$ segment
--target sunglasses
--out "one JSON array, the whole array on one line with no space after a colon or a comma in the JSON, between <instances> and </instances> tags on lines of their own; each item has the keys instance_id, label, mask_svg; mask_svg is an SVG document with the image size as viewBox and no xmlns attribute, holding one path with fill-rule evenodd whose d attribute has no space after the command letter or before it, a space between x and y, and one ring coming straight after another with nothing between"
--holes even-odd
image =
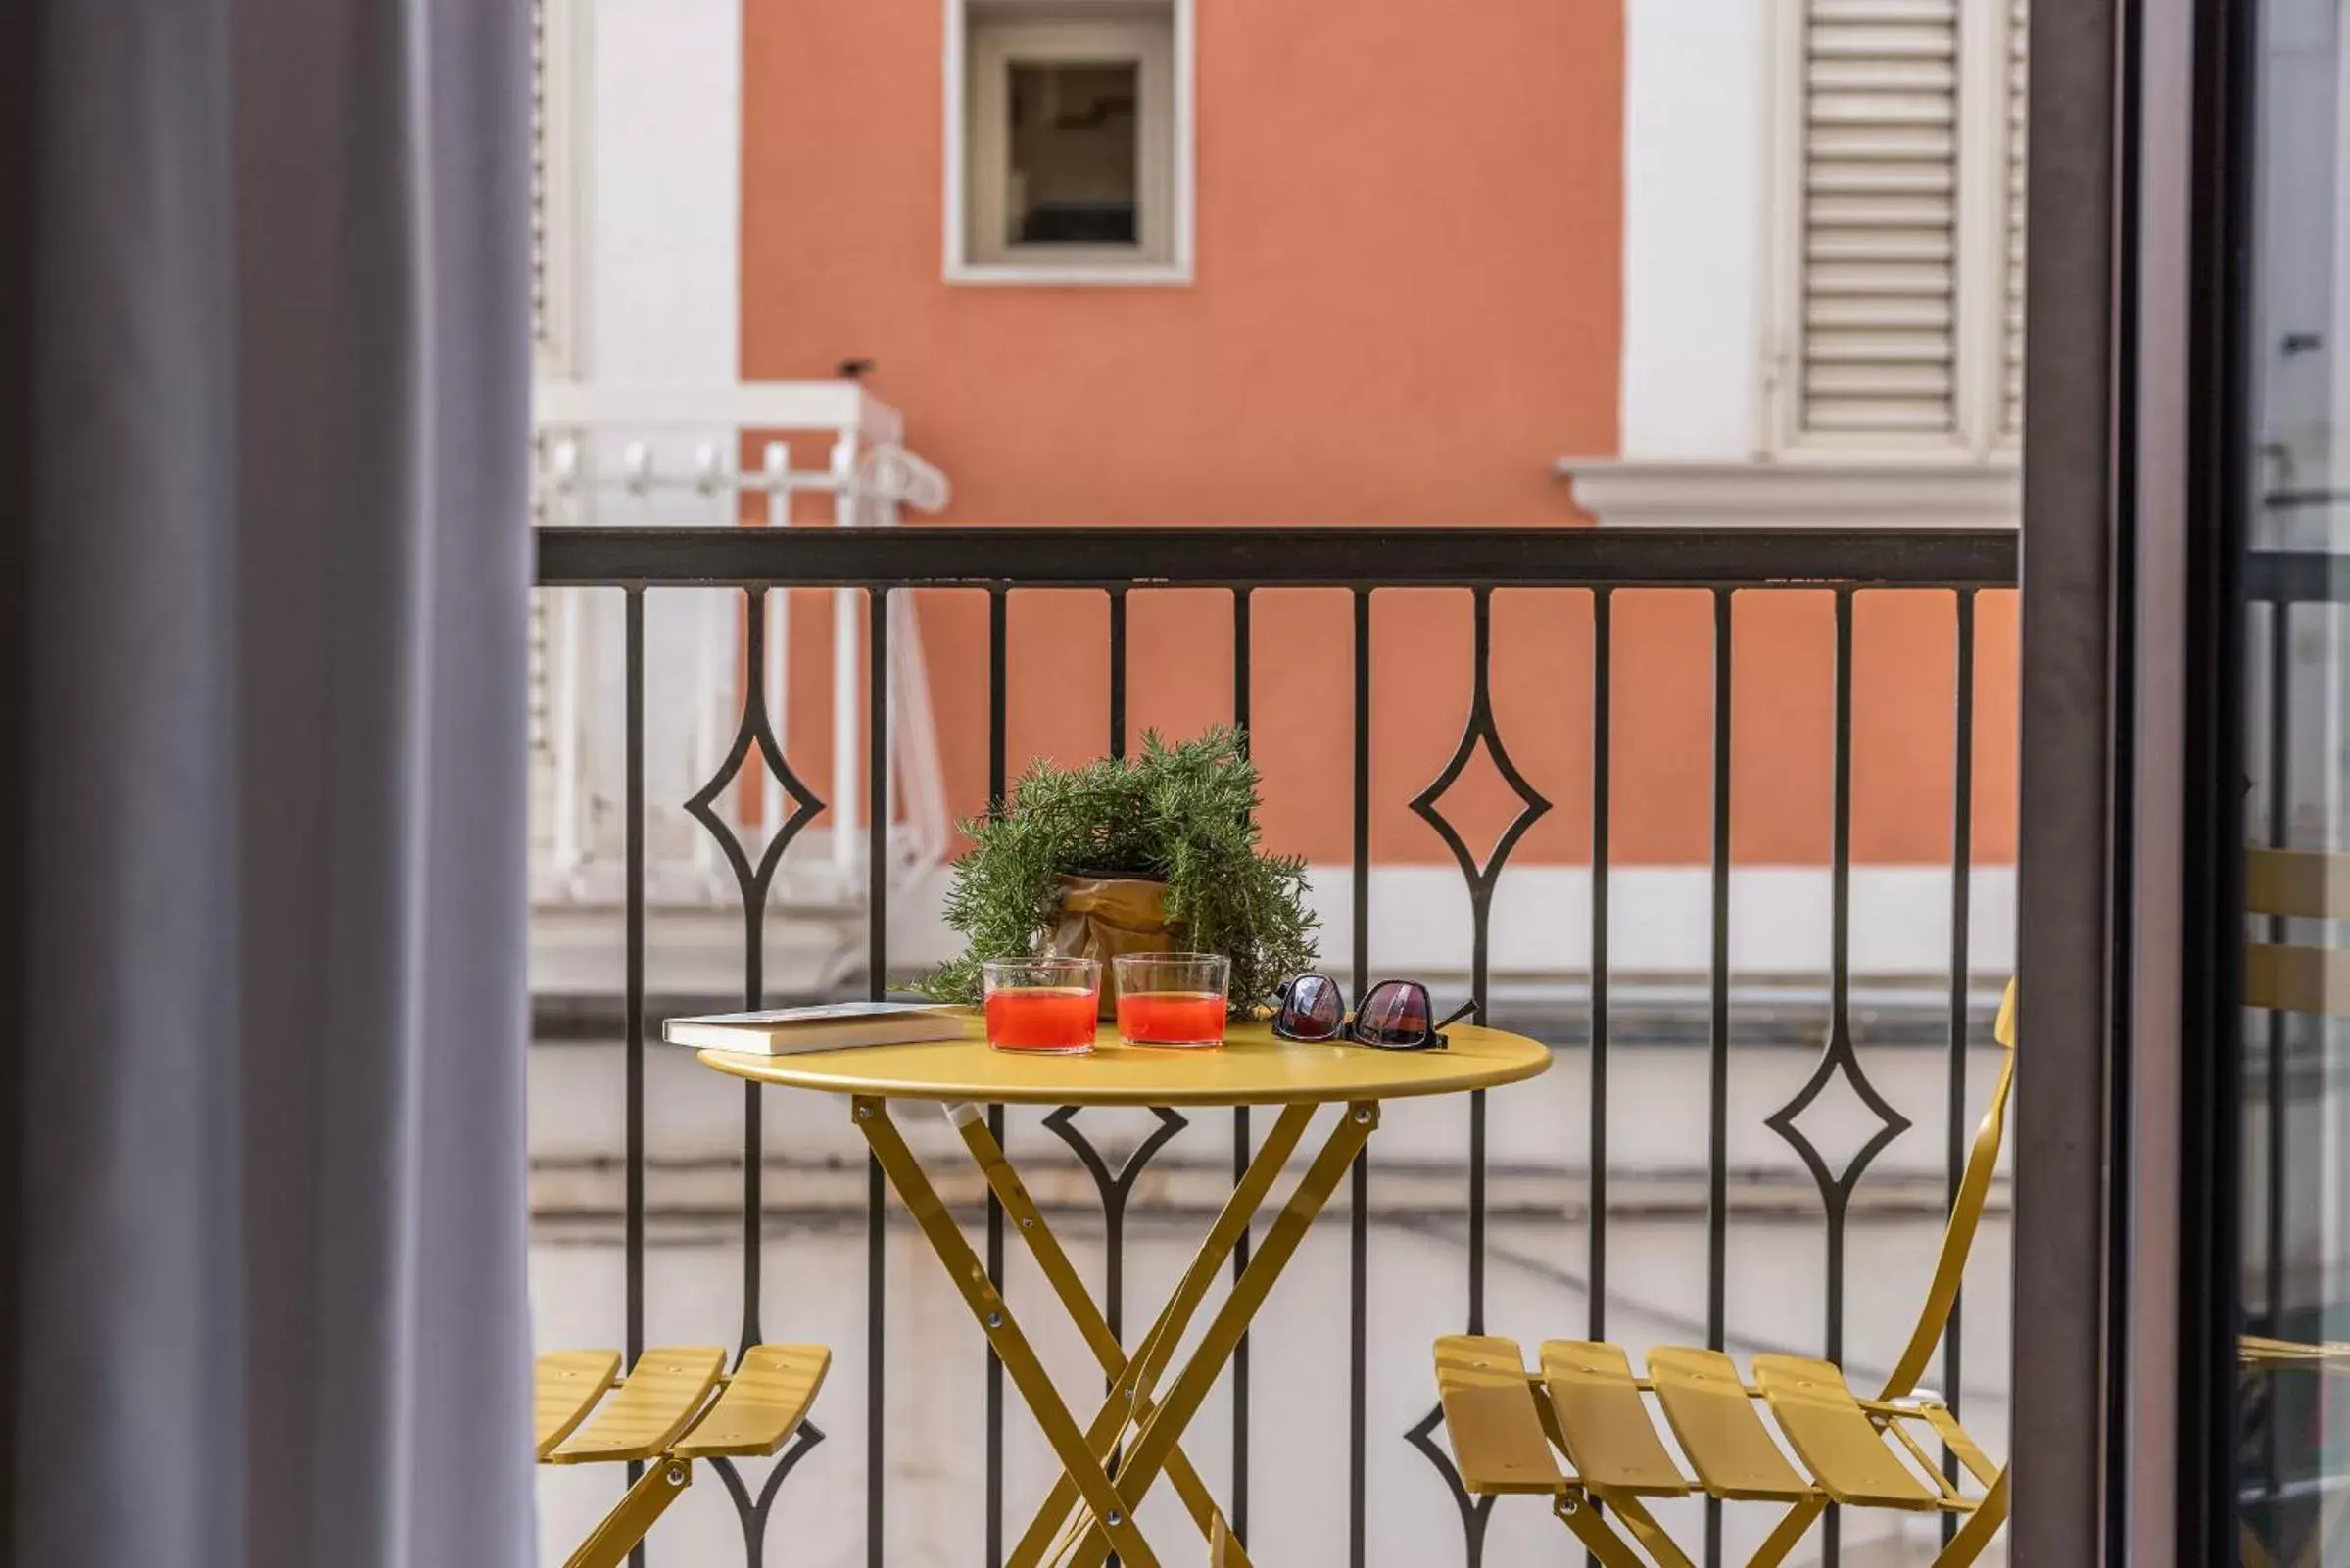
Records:
<instances>
[{"instance_id":1,"label":"sunglasses","mask_svg":"<svg viewBox=\"0 0 2350 1568\"><path fill-rule=\"evenodd\" d=\"M1428 989L1418 982L1395 980L1378 981L1363 998L1362 1006L1350 1016L1338 983L1319 973L1310 973L1281 983L1276 992L1276 1010L1271 1026L1277 1037L1307 1043L1323 1043L1341 1040L1384 1050L1445 1049L1447 1042L1442 1029L1471 1014L1474 1003L1466 1004L1439 1022L1432 1022L1433 1011Z\"/></svg>"}]
</instances>

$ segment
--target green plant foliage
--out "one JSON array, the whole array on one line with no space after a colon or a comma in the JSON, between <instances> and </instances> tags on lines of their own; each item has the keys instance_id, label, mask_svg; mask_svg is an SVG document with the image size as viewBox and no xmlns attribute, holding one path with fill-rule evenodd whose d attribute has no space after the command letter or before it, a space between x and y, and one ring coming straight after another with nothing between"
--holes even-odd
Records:
<instances>
[{"instance_id":1,"label":"green plant foliage","mask_svg":"<svg viewBox=\"0 0 2350 1568\"><path fill-rule=\"evenodd\" d=\"M1239 730L1222 725L1191 740L1171 745L1147 732L1138 759L1102 759L1072 771L1038 758L1022 774L1005 814L961 825L973 847L957 862L944 912L948 924L967 938L967 951L923 981L924 993L939 1000L975 1004L981 999L980 965L987 959L1028 955L1058 911L1059 878L1067 873L1164 879L1169 925L1184 949L1226 954L1231 960L1230 1001L1235 1012L1270 1004L1278 983L1315 964L1318 918L1305 907L1306 877L1303 859L1264 854L1256 822L1260 779Z\"/></svg>"}]
</instances>

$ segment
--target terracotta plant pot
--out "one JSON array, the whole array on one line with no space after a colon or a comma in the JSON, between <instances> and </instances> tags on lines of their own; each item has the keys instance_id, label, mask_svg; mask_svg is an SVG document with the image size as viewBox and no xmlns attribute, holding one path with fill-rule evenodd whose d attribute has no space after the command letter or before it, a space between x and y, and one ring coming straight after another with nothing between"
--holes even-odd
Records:
<instances>
[{"instance_id":1,"label":"terracotta plant pot","mask_svg":"<svg viewBox=\"0 0 2350 1568\"><path fill-rule=\"evenodd\" d=\"M1174 951L1177 945L1168 927L1165 910L1165 882L1153 879L1063 875L1060 913L1038 948L1041 954L1098 959L1102 965L1100 1015L1105 1021L1115 1018L1116 988L1114 958L1124 954Z\"/></svg>"}]
</instances>

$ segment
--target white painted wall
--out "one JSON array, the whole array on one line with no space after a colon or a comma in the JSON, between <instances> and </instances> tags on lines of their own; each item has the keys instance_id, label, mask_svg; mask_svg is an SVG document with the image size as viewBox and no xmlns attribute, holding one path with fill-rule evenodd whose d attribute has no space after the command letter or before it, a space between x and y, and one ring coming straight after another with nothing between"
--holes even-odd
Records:
<instances>
[{"instance_id":1,"label":"white painted wall","mask_svg":"<svg viewBox=\"0 0 2350 1568\"><path fill-rule=\"evenodd\" d=\"M724 384L736 380L739 363L741 89L743 68L740 0L597 0L582 9L592 17L590 89L585 95L587 374L600 381Z\"/></svg>"},{"instance_id":2,"label":"white painted wall","mask_svg":"<svg viewBox=\"0 0 2350 1568\"><path fill-rule=\"evenodd\" d=\"M1755 455L1760 446L1762 314L1765 298L1770 0L1627 0L1626 17L1623 333L1620 452L1625 459L1741 460Z\"/></svg>"},{"instance_id":3,"label":"white painted wall","mask_svg":"<svg viewBox=\"0 0 2350 1568\"><path fill-rule=\"evenodd\" d=\"M575 246L573 313L580 350L568 371L579 380L619 385L726 386L738 379L740 319L741 0L579 0L565 18L582 35L569 41L582 82L566 127L580 197L574 232L557 241ZM709 610L716 594L678 591L647 595L646 620L647 797L672 809L653 814L653 855L693 851L691 827L673 807L695 789L732 730L732 718L706 697L735 662L731 634ZM617 592L571 591L590 668L584 686L583 769L590 805L586 851L607 859L620 853L624 799L623 713L626 697L622 605ZM732 516L732 498L663 490L636 498L606 487L570 503L553 521L622 525L722 524ZM658 471L691 472L697 445L733 432L675 430L643 434ZM585 459L597 473L619 472L625 439L613 435L591 443Z\"/></svg>"}]
</instances>

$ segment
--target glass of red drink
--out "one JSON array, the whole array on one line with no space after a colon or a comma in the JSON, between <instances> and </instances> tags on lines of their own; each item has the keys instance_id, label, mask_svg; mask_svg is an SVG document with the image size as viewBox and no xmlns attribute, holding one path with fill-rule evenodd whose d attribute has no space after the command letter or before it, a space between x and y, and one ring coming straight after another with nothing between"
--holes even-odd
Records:
<instances>
[{"instance_id":1,"label":"glass of red drink","mask_svg":"<svg viewBox=\"0 0 2350 1568\"><path fill-rule=\"evenodd\" d=\"M1223 955L1193 953L1144 953L1115 957L1118 1023L1121 1040L1127 1045L1177 1048L1216 1048L1224 1043L1230 960Z\"/></svg>"},{"instance_id":2,"label":"glass of red drink","mask_svg":"<svg viewBox=\"0 0 2350 1568\"><path fill-rule=\"evenodd\" d=\"M1083 1054L1093 1049L1100 1002L1101 968L1098 959L1039 957L987 961L983 966L983 1010L987 1042L998 1050L1052 1054Z\"/></svg>"}]
</instances>

